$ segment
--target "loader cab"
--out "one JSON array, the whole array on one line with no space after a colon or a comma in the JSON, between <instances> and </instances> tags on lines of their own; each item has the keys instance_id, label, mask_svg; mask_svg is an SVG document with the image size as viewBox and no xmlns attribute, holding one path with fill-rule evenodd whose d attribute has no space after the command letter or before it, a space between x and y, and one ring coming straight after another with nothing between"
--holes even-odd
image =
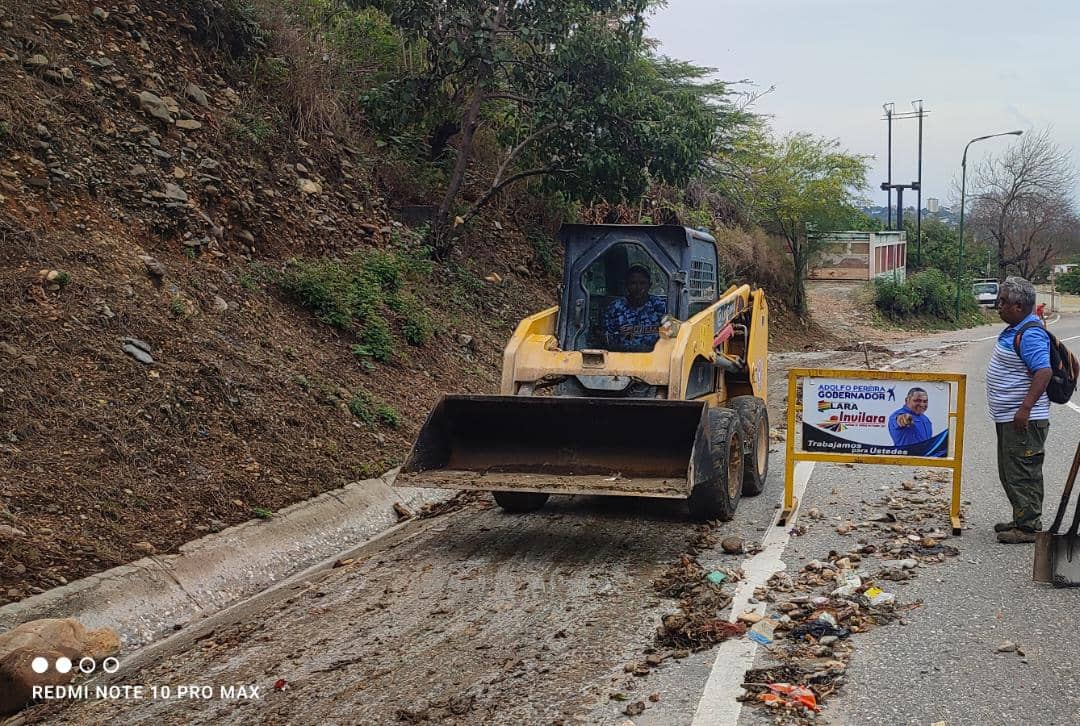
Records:
<instances>
[{"instance_id":1,"label":"loader cab","mask_svg":"<svg viewBox=\"0 0 1080 726\"><path fill-rule=\"evenodd\" d=\"M605 349L626 352L648 352L655 344L657 337L644 329L624 345L621 337L612 335L612 327L622 321L622 315L630 307L632 323L643 328L658 325L665 314L684 321L712 304L718 295L716 242L708 234L679 226L613 225L565 225L559 233L565 248L564 280L558 327L560 346L563 350ZM649 287L646 302L638 307L628 305L626 285L629 271L636 267L648 270Z\"/></svg>"}]
</instances>

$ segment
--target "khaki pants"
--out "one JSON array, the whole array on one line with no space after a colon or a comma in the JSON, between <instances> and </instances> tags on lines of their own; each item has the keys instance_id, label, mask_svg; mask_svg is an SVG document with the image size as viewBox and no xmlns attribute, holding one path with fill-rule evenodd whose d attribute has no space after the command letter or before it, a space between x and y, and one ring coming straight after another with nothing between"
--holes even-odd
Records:
<instances>
[{"instance_id":1,"label":"khaki pants","mask_svg":"<svg viewBox=\"0 0 1080 726\"><path fill-rule=\"evenodd\" d=\"M1045 445L1050 421L1030 421L1025 432L1017 433L1011 423L996 423L998 472L1001 483L1013 508L1013 522L1020 527L1040 530L1043 498L1043 464L1045 456Z\"/></svg>"}]
</instances>

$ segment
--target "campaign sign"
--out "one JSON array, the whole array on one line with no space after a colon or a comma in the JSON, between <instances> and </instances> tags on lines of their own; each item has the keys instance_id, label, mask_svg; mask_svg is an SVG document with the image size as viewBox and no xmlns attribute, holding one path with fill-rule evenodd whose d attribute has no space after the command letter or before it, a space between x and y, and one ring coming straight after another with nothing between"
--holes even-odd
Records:
<instances>
[{"instance_id":1,"label":"campaign sign","mask_svg":"<svg viewBox=\"0 0 1080 726\"><path fill-rule=\"evenodd\" d=\"M949 383L888 380L870 380L823 378L804 378L803 383L803 420L802 451L851 454L935 457L946 457L948 453L950 389Z\"/></svg>"}]
</instances>

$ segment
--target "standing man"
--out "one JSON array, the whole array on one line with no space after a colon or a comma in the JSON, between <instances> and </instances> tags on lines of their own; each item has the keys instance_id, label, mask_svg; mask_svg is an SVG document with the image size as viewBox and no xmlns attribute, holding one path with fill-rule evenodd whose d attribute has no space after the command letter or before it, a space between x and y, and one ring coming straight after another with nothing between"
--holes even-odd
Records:
<instances>
[{"instance_id":1,"label":"standing man","mask_svg":"<svg viewBox=\"0 0 1080 726\"><path fill-rule=\"evenodd\" d=\"M1009 277L1000 285L998 300L999 316L1008 325L999 335L986 372L988 408L996 427L999 478L1013 508L1013 520L994 525L998 541L1011 544L1035 542L1035 532L1041 529L1044 448L1049 426L1049 401L1045 391L1052 376L1048 334L1041 325L1026 329L1016 346L1017 333L1030 321L1040 322L1034 312L1036 292L1031 282L1019 277Z\"/></svg>"},{"instance_id":2,"label":"standing man","mask_svg":"<svg viewBox=\"0 0 1080 726\"><path fill-rule=\"evenodd\" d=\"M927 441L932 438L932 422L926 414L928 406L928 395L926 390L920 387L914 387L909 390L904 405L889 416L888 424L889 430L894 446L905 447L914 445Z\"/></svg>"}]
</instances>

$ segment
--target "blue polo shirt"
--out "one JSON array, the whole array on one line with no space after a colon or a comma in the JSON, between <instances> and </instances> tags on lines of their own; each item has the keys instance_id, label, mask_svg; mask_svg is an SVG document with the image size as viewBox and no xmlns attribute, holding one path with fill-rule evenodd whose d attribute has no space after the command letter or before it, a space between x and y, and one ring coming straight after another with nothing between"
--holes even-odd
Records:
<instances>
[{"instance_id":1,"label":"blue polo shirt","mask_svg":"<svg viewBox=\"0 0 1080 726\"><path fill-rule=\"evenodd\" d=\"M932 422L926 414L916 414L905 405L891 414L888 423L889 431L895 446L902 447L909 446L924 442L932 438ZM897 417L902 414L910 414L912 419L911 425L902 428L897 422Z\"/></svg>"}]
</instances>

